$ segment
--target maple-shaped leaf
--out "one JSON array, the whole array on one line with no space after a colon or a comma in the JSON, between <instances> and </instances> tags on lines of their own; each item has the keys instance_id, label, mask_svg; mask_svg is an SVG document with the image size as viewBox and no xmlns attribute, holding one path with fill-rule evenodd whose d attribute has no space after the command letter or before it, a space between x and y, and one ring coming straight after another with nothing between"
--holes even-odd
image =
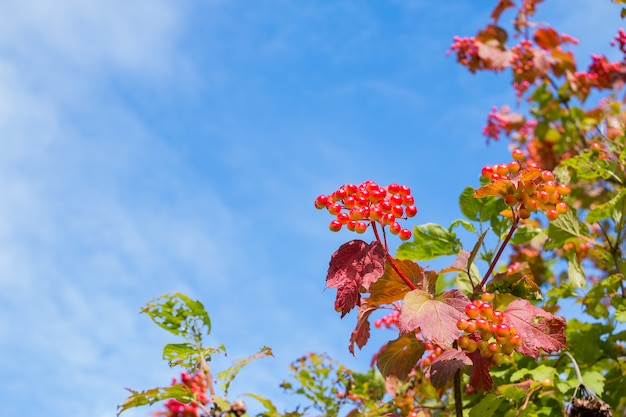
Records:
<instances>
[{"instance_id":1,"label":"maple-shaped leaf","mask_svg":"<svg viewBox=\"0 0 626 417\"><path fill-rule=\"evenodd\" d=\"M402 300L411 289L387 260L384 274L374 283L370 287L370 304L387 304ZM434 281L436 281L437 275L434 271L426 271L413 261L404 259L394 259L395 263L398 268L410 282L418 288L429 288L434 287Z\"/></svg>"},{"instance_id":2,"label":"maple-shaped leaf","mask_svg":"<svg viewBox=\"0 0 626 417\"><path fill-rule=\"evenodd\" d=\"M425 340L429 340L443 348L450 348L458 336L457 321L462 318L466 318L465 307L470 301L468 297L459 290L453 290L445 291L435 297L425 291L417 289L410 292L405 296L399 319L399 327L402 333L411 333L418 329L420 329Z\"/></svg>"},{"instance_id":3,"label":"maple-shaped leaf","mask_svg":"<svg viewBox=\"0 0 626 417\"><path fill-rule=\"evenodd\" d=\"M449 381L453 378L456 371L466 366L472 365L472 362L465 352L454 349L449 349L444 352L432 362L430 369L430 380L435 388L443 388L446 384Z\"/></svg>"},{"instance_id":4,"label":"maple-shaped leaf","mask_svg":"<svg viewBox=\"0 0 626 417\"><path fill-rule=\"evenodd\" d=\"M551 50L556 48L561 45L562 41L560 35L553 29L549 27L541 28L536 30L534 36L534 40L538 46L546 50Z\"/></svg>"},{"instance_id":5,"label":"maple-shaped leaf","mask_svg":"<svg viewBox=\"0 0 626 417\"><path fill-rule=\"evenodd\" d=\"M474 198L480 198L492 196L495 197L504 197L507 193L507 191L511 185L511 182L507 180L501 180L499 181L491 182L478 188L474 193Z\"/></svg>"},{"instance_id":6,"label":"maple-shaped leaf","mask_svg":"<svg viewBox=\"0 0 626 417\"><path fill-rule=\"evenodd\" d=\"M493 381L488 369L491 365L491 358L483 358L481 355L479 349L469 355L472 362L472 370L470 376L470 385L476 390L480 392L486 392L493 388Z\"/></svg>"},{"instance_id":7,"label":"maple-shaped leaf","mask_svg":"<svg viewBox=\"0 0 626 417\"><path fill-rule=\"evenodd\" d=\"M376 241L369 244L361 240L353 240L342 245L331 257L326 282L328 288L337 288L337 296L334 307L341 310L343 318L352 308L360 304L360 290L362 286L367 291L370 285L383 275L384 269L385 255L383 247Z\"/></svg>"},{"instance_id":8,"label":"maple-shaped leaf","mask_svg":"<svg viewBox=\"0 0 626 417\"><path fill-rule=\"evenodd\" d=\"M491 14L491 18L496 22L499 20L500 16L505 10L514 6L514 4L512 0L499 0L498 4L496 6L493 10Z\"/></svg>"},{"instance_id":9,"label":"maple-shaped leaf","mask_svg":"<svg viewBox=\"0 0 626 417\"><path fill-rule=\"evenodd\" d=\"M514 56L510 50L502 49L502 45L496 40L493 39L485 42L476 41L477 51L479 57L489 64L489 68L495 70L501 70L510 65L511 60Z\"/></svg>"},{"instance_id":10,"label":"maple-shaped leaf","mask_svg":"<svg viewBox=\"0 0 626 417\"><path fill-rule=\"evenodd\" d=\"M564 332L565 324L565 320L531 304L528 300L516 299L508 305L504 312L507 324L515 326L522 339L522 345L516 350L525 355L537 358L541 349L549 353L558 351L567 347L566 336Z\"/></svg>"},{"instance_id":11,"label":"maple-shaped leaf","mask_svg":"<svg viewBox=\"0 0 626 417\"><path fill-rule=\"evenodd\" d=\"M402 335L399 338L389 342L384 346L378 354L376 362L381 373L385 378L392 375L401 380L405 380L425 351L425 344L415 338L415 334L411 333Z\"/></svg>"},{"instance_id":12,"label":"maple-shaped leaf","mask_svg":"<svg viewBox=\"0 0 626 417\"><path fill-rule=\"evenodd\" d=\"M349 351L355 356L354 345L356 344L360 350L367 342L370 336L370 329L369 316L378 308L369 304L369 299L364 299L359 307L357 315L357 324L351 335L349 347Z\"/></svg>"}]
</instances>

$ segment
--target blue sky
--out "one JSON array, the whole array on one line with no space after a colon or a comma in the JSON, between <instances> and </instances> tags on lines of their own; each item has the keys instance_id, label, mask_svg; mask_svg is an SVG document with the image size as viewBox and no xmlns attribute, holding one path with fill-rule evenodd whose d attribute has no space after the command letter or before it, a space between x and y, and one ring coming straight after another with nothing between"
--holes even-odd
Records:
<instances>
[{"instance_id":1,"label":"blue sky","mask_svg":"<svg viewBox=\"0 0 626 417\"><path fill-rule=\"evenodd\" d=\"M333 309L334 291L323 291L327 262L338 245L353 237L347 232L333 234L326 229L330 216L313 208L313 198L346 183L372 179L382 184L394 181L411 185L420 211L413 224L432 222L447 224L459 217L456 199L466 185L476 184L481 166L509 159L506 143L486 144L481 132L490 107L514 102L506 75L471 75L446 54L453 35L473 35L486 21L493 2L404 0L370 2L301 0L215 1L6 0L0 3L0 180L0 368L4 413L10 415L81 416L110 417L126 396L125 387L140 389L167 384L176 373L160 360L162 344L174 341L137 311L149 298L179 290L203 301L213 320L212 344L225 343L231 360L256 352L264 344L272 347L276 357L252 363L232 389L232 393L254 392L274 398L279 405L292 401L279 395L278 385L288 374L288 363L307 351L326 352L353 368L366 369L372 352L391 334L384 333L356 358L350 357L346 345L355 320L352 314L341 321ZM540 17L580 39L580 57L604 50L621 24L618 7L607 1L548 1ZM148 415L145 409L126 413L128 417Z\"/></svg>"}]
</instances>

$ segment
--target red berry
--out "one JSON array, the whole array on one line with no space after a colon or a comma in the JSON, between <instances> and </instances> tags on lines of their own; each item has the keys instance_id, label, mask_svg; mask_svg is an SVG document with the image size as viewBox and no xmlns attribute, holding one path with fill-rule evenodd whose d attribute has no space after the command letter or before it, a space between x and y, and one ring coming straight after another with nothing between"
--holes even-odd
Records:
<instances>
[{"instance_id":1,"label":"red berry","mask_svg":"<svg viewBox=\"0 0 626 417\"><path fill-rule=\"evenodd\" d=\"M315 207L318 209L322 209L327 206L326 205L328 202L328 196L324 195L320 195L316 198L315 203Z\"/></svg>"},{"instance_id":2,"label":"red berry","mask_svg":"<svg viewBox=\"0 0 626 417\"><path fill-rule=\"evenodd\" d=\"M508 325L503 323L499 324L498 324L495 331L497 335L502 337L506 337L510 335L510 329Z\"/></svg>"},{"instance_id":3,"label":"red berry","mask_svg":"<svg viewBox=\"0 0 626 417\"><path fill-rule=\"evenodd\" d=\"M554 179L555 177L553 172L549 170L544 170L543 172L542 170L541 178L545 181L555 180Z\"/></svg>"},{"instance_id":4,"label":"red berry","mask_svg":"<svg viewBox=\"0 0 626 417\"><path fill-rule=\"evenodd\" d=\"M363 222L357 222L356 224L355 231L360 234L364 233L365 232L367 228L367 224Z\"/></svg>"},{"instance_id":5,"label":"red berry","mask_svg":"<svg viewBox=\"0 0 626 417\"><path fill-rule=\"evenodd\" d=\"M389 230L390 230L391 233L395 235L399 233L401 229L401 225L397 222L393 222L390 226Z\"/></svg>"},{"instance_id":6,"label":"red berry","mask_svg":"<svg viewBox=\"0 0 626 417\"><path fill-rule=\"evenodd\" d=\"M558 212L554 209L550 209L546 211L546 217L551 221L556 220L554 219L558 218Z\"/></svg>"},{"instance_id":7,"label":"red berry","mask_svg":"<svg viewBox=\"0 0 626 417\"><path fill-rule=\"evenodd\" d=\"M491 177L494 172L493 167L491 166L484 166L481 171L481 175L486 178L491 178Z\"/></svg>"},{"instance_id":8,"label":"red berry","mask_svg":"<svg viewBox=\"0 0 626 417\"><path fill-rule=\"evenodd\" d=\"M329 225L329 229L334 232L338 232L342 228L342 224L340 221L336 220L332 220Z\"/></svg>"},{"instance_id":9,"label":"red berry","mask_svg":"<svg viewBox=\"0 0 626 417\"><path fill-rule=\"evenodd\" d=\"M407 195L403 197L403 203L405 206L409 206L414 205L415 201L414 197L410 195Z\"/></svg>"},{"instance_id":10,"label":"red berry","mask_svg":"<svg viewBox=\"0 0 626 417\"><path fill-rule=\"evenodd\" d=\"M404 209L403 209L402 205L396 205L392 207L391 213L396 217L402 217L404 213Z\"/></svg>"},{"instance_id":11,"label":"red berry","mask_svg":"<svg viewBox=\"0 0 626 417\"><path fill-rule=\"evenodd\" d=\"M400 191L400 187L399 184L395 183L391 183L387 188L388 192L392 194L396 194Z\"/></svg>"},{"instance_id":12,"label":"red berry","mask_svg":"<svg viewBox=\"0 0 626 417\"><path fill-rule=\"evenodd\" d=\"M407 229L403 229L399 232L399 236L401 240L405 241L411 238L412 234L411 230Z\"/></svg>"},{"instance_id":13,"label":"red berry","mask_svg":"<svg viewBox=\"0 0 626 417\"><path fill-rule=\"evenodd\" d=\"M413 217L417 214L418 210L415 205L410 205L405 208L405 213L408 218Z\"/></svg>"},{"instance_id":14,"label":"red berry","mask_svg":"<svg viewBox=\"0 0 626 417\"><path fill-rule=\"evenodd\" d=\"M471 303L467 305L465 309L467 315L471 318L476 318L479 314L479 307L474 304Z\"/></svg>"},{"instance_id":15,"label":"red berry","mask_svg":"<svg viewBox=\"0 0 626 417\"><path fill-rule=\"evenodd\" d=\"M457 322L457 328L462 331L466 329L467 329L468 323L469 322L465 319L459 319Z\"/></svg>"},{"instance_id":16,"label":"red berry","mask_svg":"<svg viewBox=\"0 0 626 417\"><path fill-rule=\"evenodd\" d=\"M399 194L403 196L407 196L411 194L411 188L405 185L401 185L400 187Z\"/></svg>"}]
</instances>

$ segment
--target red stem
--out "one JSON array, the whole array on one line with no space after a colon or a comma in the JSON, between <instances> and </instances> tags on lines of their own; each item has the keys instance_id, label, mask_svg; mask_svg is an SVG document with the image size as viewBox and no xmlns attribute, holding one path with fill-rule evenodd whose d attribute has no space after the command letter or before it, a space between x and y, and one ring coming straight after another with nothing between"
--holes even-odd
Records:
<instances>
[{"instance_id":1,"label":"red stem","mask_svg":"<svg viewBox=\"0 0 626 417\"><path fill-rule=\"evenodd\" d=\"M387 259L392 267L398 274L404 282L408 285L411 290L415 290L417 288L400 269L396 263L393 257L390 255L386 244L381 241L375 222L371 222L372 229L378 242L382 245Z\"/></svg>"},{"instance_id":2,"label":"red stem","mask_svg":"<svg viewBox=\"0 0 626 417\"><path fill-rule=\"evenodd\" d=\"M481 282L475 290L474 294L482 289L491 275L497 263L505 248L509 242L513 235L519 223L520 218L513 210L513 223L510 230L507 235L491 263Z\"/></svg>"}]
</instances>

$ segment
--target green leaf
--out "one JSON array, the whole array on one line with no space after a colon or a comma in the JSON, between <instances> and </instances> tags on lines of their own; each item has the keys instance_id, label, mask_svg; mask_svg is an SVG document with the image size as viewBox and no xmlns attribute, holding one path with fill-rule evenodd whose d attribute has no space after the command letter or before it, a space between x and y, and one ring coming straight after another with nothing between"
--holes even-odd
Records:
<instances>
[{"instance_id":1,"label":"green leaf","mask_svg":"<svg viewBox=\"0 0 626 417\"><path fill-rule=\"evenodd\" d=\"M179 335L184 337L191 342L198 342L201 338L202 333L210 334L211 324L209 316L201 302L192 300L184 294L179 293L175 293L170 295L167 294L152 300L140 311L147 314L157 325L175 335Z\"/></svg>"},{"instance_id":2,"label":"green leaf","mask_svg":"<svg viewBox=\"0 0 626 417\"><path fill-rule=\"evenodd\" d=\"M440 225L432 223L428 223L414 227L414 240L411 242L406 242L400 245L395 256L400 259L423 260L428 260L446 255L453 255L459 252L462 248L461 242L454 233L447 230Z\"/></svg>"},{"instance_id":3,"label":"green leaf","mask_svg":"<svg viewBox=\"0 0 626 417\"><path fill-rule=\"evenodd\" d=\"M529 371L535 381L541 382L545 379L558 380L558 375L556 369L553 367L544 365L540 365L535 368Z\"/></svg>"},{"instance_id":4,"label":"green leaf","mask_svg":"<svg viewBox=\"0 0 626 417\"><path fill-rule=\"evenodd\" d=\"M123 412L131 408L154 404L155 403L163 400L172 398L184 403L188 403L195 399L194 394L188 386L183 384L176 384L171 386L155 388L140 392L131 390L129 389L132 395L128 397L123 404L118 406L118 416Z\"/></svg>"},{"instance_id":5,"label":"green leaf","mask_svg":"<svg viewBox=\"0 0 626 417\"><path fill-rule=\"evenodd\" d=\"M405 380L425 351L425 345L416 339L415 334L410 333L401 335L400 337L392 341L388 342L378 355L376 360L377 366L381 373L385 378L390 375L394 375L401 380Z\"/></svg>"},{"instance_id":6,"label":"green leaf","mask_svg":"<svg viewBox=\"0 0 626 417\"><path fill-rule=\"evenodd\" d=\"M542 229L536 228L529 224L525 224L518 227L510 241L511 244L522 244L526 243L530 241L537 236L542 233Z\"/></svg>"},{"instance_id":7,"label":"green leaf","mask_svg":"<svg viewBox=\"0 0 626 417\"><path fill-rule=\"evenodd\" d=\"M576 288L582 288L586 286L586 276L583 268L581 263L578 259L574 251L567 251L568 267L568 278L572 285Z\"/></svg>"},{"instance_id":8,"label":"green leaf","mask_svg":"<svg viewBox=\"0 0 626 417\"><path fill-rule=\"evenodd\" d=\"M489 393L477 404L472 408L469 414L469 417L489 417L493 416L496 411L503 400L503 398L499 397L492 393Z\"/></svg>"},{"instance_id":9,"label":"green leaf","mask_svg":"<svg viewBox=\"0 0 626 417\"><path fill-rule=\"evenodd\" d=\"M269 417L277 417L281 416L276 407L270 400L263 397L259 395L251 393L247 393L242 395L252 398L260 402L266 410L262 415Z\"/></svg>"},{"instance_id":10,"label":"green leaf","mask_svg":"<svg viewBox=\"0 0 626 417\"><path fill-rule=\"evenodd\" d=\"M607 179L612 178L621 184L622 182L617 172L618 168L614 162L604 159L598 158L597 154L590 152L586 152L563 160L559 165L559 167L568 167L573 169L579 179L586 179L591 180L600 179Z\"/></svg>"},{"instance_id":11,"label":"green leaf","mask_svg":"<svg viewBox=\"0 0 626 417\"><path fill-rule=\"evenodd\" d=\"M554 249L561 248L568 239L577 238L580 236L590 236L586 226L578 220L576 209L570 207L567 213L558 216L555 220L551 221L547 230L547 234L549 239L544 246L545 249Z\"/></svg>"},{"instance_id":12,"label":"green leaf","mask_svg":"<svg viewBox=\"0 0 626 417\"><path fill-rule=\"evenodd\" d=\"M585 220L589 223L594 223L607 218L615 218L619 219L622 217L624 209L623 205L624 199L626 196L626 188L623 188L610 200L602 204L595 206L587 215Z\"/></svg>"},{"instance_id":13,"label":"green leaf","mask_svg":"<svg viewBox=\"0 0 626 417\"><path fill-rule=\"evenodd\" d=\"M594 391L597 395L602 395L604 390L605 378L600 372L596 371L583 371L582 375L583 381L587 387Z\"/></svg>"},{"instance_id":14,"label":"green leaf","mask_svg":"<svg viewBox=\"0 0 626 417\"><path fill-rule=\"evenodd\" d=\"M448 230L451 231L460 225L461 226L466 230L470 232L476 232L476 230L475 226L471 223L467 221L460 219L456 219L458 220L453 221L450 226Z\"/></svg>"},{"instance_id":15,"label":"green leaf","mask_svg":"<svg viewBox=\"0 0 626 417\"><path fill-rule=\"evenodd\" d=\"M178 344L168 344L164 346L163 353L163 359L168 361L169 367L181 366L191 371L195 369L201 360L202 355L204 355L205 360L210 360L210 355L216 353L221 353L225 352L225 348L222 344L219 348L203 348L200 351L197 346L190 343L182 343Z\"/></svg>"},{"instance_id":16,"label":"green leaf","mask_svg":"<svg viewBox=\"0 0 626 417\"><path fill-rule=\"evenodd\" d=\"M231 367L219 373L215 377L216 379L224 382L220 386L224 391L224 395L226 396L230 385L235 377L239 373L241 369L254 359L261 358L269 356L273 356L272 350L268 347L263 347L259 352L248 357L243 359L239 359L235 361Z\"/></svg>"},{"instance_id":17,"label":"green leaf","mask_svg":"<svg viewBox=\"0 0 626 417\"><path fill-rule=\"evenodd\" d=\"M527 391L516 384L508 384L506 385L502 385L497 388L497 392L505 398L513 402L517 402L522 400L526 397Z\"/></svg>"}]
</instances>

